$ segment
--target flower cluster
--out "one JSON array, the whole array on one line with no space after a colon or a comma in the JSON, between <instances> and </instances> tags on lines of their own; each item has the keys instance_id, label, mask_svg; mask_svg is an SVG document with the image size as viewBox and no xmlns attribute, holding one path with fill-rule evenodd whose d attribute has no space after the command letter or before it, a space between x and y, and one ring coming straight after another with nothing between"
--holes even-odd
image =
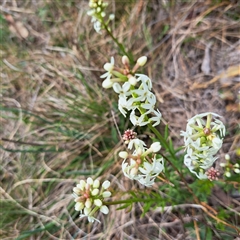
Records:
<instances>
[{"instance_id":1,"label":"flower cluster","mask_svg":"<svg viewBox=\"0 0 240 240\"><path fill-rule=\"evenodd\" d=\"M219 171L215 169L212 167L206 171L207 178L211 181L216 180L218 180L218 176L220 175Z\"/></svg>"},{"instance_id":2,"label":"flower cluster","mask_svg":"<svg viewBox=\"0 0 240 240\"><path fill-rule=\"evenodd\" d=\"M145 64L148 59L144 56L140 57L134 67L130 69L128 56L123 56L122 58L123 68L119 68L114 65L114 59L112 56L110 63L105 63L104 68L107 72L100 77L105 79L101 85L105 88L112 88L119 95L118 106L120 112L126 117L127 112L130 112L130 120L134 126L144 126L151 123L155 126L159 124L161 119L161 115L160 111L155 109L156 99L155 95L151 92L152 86L152 81L147 75L141 74L136 73L137 69Z\"/></svg>"},{"instance_id":3,"label":"flower cluster","mask_svg":"<svg viewBox=\"0 0 240 240\"><path fill-rule=\"evenodd\" d=\"M181 135L185 138L184 139L186 150L186 154L184 158L184 163L189 169L193 173L200 179L207 179L206 170L211 167L217 158L214 156L222 146L223 138L225 135L225 125L219 120L215 117L220 117L219 115L209 112L206 113L203 113L195 116L189 120L187 125L186 132L182 131ZM208 119L204 120L205 116Z\"/></svg>"},{"instance_id":4,"label":"flower cluster","mask_svg":"<svg viewBox=\"0 0 240 240\"><path fill-rule=\"evenodd\" d=\"M142 184L148 187L154 184L155 179L164 169L164 163L162 157L158 158L155 153L161 149L161 146L159 142L155 142L148 148L144 147L147 145L143 141L137 138L129 139L128 148L130 150L132 150L132 154L125 151L119 152L119 156L124 159L122 163L122 170L125 176L133 180L137 180Z\"/></svg>"},{"instance_id":5,"label":"flower cluster","mask_svg":"<svg viewBox=\"0 0 240 240\"><path fill-rule=\"evenodd\" d=\"M80 211L80 218L84 217L88 217L88 221L90 222L94 222L94 220L100 222L99 220L94 217L94 215L99 209L103 214L108 214L109 210L107 206L103 204L104 199L111 196L111 192L105 190L110 187L110 182L108 181L104 181L100 188L100 181L98 180L94 180L90 177L86 179L88 181L80 180L80 182L77 186L73 188L73 195L75 198L75 209L76 211Z\"/></svg>"},{"instance_id":6,"label":"flower cluster","mask_svg":"<svg viewBox=\"0 0 240 240\"><path fill-rule=\"evenodd\" d=\"M224 174L227 177L231 177L232 173L231 175L231 172L238 174L240 174L240 165L238 163L232 164L231 161L229 154L227 154L225 155L226 163L220 163L220 166L225 169Z\"/></svg>"},{"instance_id":7,"label":"flower cluster","mask_svg":"<svg viewBox=\"0 0 240 240\"><path fill-rule=\"evenodd\" d=\"M89 3L90 10L86 13L93 18L92 19L91 21L94 23L94 28L97 33L101 34L101 30L103 27L103 25L108 25L109 21L114 19L114 14L110 14L107 20L105 20L106 16L105 9L108 5L108 3L104 2L101 0L90 0Z\"/></svg>"}]
</instances>

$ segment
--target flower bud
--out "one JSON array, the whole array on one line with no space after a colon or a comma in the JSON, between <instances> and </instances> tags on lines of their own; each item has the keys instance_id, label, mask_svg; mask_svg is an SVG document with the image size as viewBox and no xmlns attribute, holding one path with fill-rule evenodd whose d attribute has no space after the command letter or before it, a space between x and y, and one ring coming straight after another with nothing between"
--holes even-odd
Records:
<instances>
[{"instance_id":1,"label":"flower bud","mask_svg":"<svg viewBox=\"0 0 240 240\"><path fill-rule=\"evenodd\" d=\"M128 80L129 83L133 86L135 86L137 82L137 79L133 76L131 76Z\"/></svg>"},{"instance_id":2,"label":"flower bud","mask_svg":"<svg viewBox=\"0 0 240 240\"><path fill-rule=\"evenodd\" d=\"M84 210L84 214L88 216L91 211L91 208L89 208L85 207Z\"/></svg>"},{"instance_id":3,"label":"flower bud","mask_svg":"<svg viewBox=\"0 0 240 240\"><path fill-rule=\"evenodd\" d=\"M105 214L108 214L109 210L107 206L103 205L102 207L101 205L100 211Z\"/></svg>"},{"instance_id":4,"label":"flower bud","mask_svg":"<svg viewBox=\"0 0 240 240\"><path fill-rule=\"evenodd\" d=\"M111 79L107 79L109 78L105 79L102 83L102 87L106 89L111 88L113 85L113 81L112 83Z\"/></svg>"},{"instance_id":5,"label":"flower bud","mask_svg":"<svg viewBox=\"0 0 240 240\"><path fill-rule=\"evenodd\" d=\"M122 159L126 159L128 156L128 152L124 151L120 151L122 152L119 152L119 157L124 158Z\"/></svg>"},{"instance_id":6,"label":"flower bud","mask_svg":"<svg viewBox=\"0 0 240 240\"><path fill-rule=\"evenodd\" d=\"M90 199L87 199L85 203L86 208L90 208L92 204L92 203Z\"/></svg>"},{"instance_id":7,"label":"flower bud","mask_svg":"<svg viewBox=\"0 0 240 240\"><path fill-rule=\"evenodd\" d=\"M113 20L115 17L115 15L114 14L110 14L109 16L109 20Z\"/></svg>"},{"instance_id":8,"label":"flower bud","mask_svg":"<svg viewBox=\"0 0 240 240\"><path fill-rule=\"evenodd\" d=\"M99 207L103 206L102 205L102 201L99 199L95 199L94 202L95 205Z\"/></svg>"},{"instance_id":9,"label":"flower bud","mask_svg":"<svg viewBox=\"0 0 240 240\"><path fill-rule=\"evenodd\" d=\"M81 192L79 188L78 187L74 187L73 189L73 193L74 192L79 195ZM78 183L78 185L79 185L79 184Z\"/></svg>"},{"instance_id":10,"label":"flower bud","mask_svg":"<svg viewBox=\"0 0 240 240\"><path fill-rule=\"evenodd\" d=\"M229 172L227 172L225 173L226 177L231 177L231 173Z\"/></svg>"},{"instance_id":11,"label":"flower bud","mask_svg":"<svg viewBox=\"0 0 240 240\"><path fill-rule=\"evenodd\" d=\"M129 65L129 59L125 54L122 58L122 61L123 65Z\"/></svg>"},{"instance_id":12,"label":"flower bud","mask_svg":"<svg viewBox=\"0 0 240 240\"><path fill-rule=\"evenodd\" d=\"M103 198L106 198L111 196L111 192L109 191L104 191L102 194Z\"/></svg>"},{"instance_id":13,"label":"flower bud","mask_svg":"<svg viewBox=\"0 0 240 240\"><path fill-rule=\"evenodd\" d=\"M99 188L100 184L100 182L97 178L96 180L94 180L93 184L93 188Z\"/></svg>"},{"instance_id":14,"label":"flower bud","mask_svg":"<svg viewBox=\"0 0 240 240\"><path fill-rule=\"evenodd\" d=\"M136 167L132 168L130 171L130 175L134 175L133 176L137 175L138 171L138 168Z\"/></svg>"},{"instance_id":15,"label":"flower bud","mask_svg":"<svg viewBox=\"0 0 240 240\"><path fill-rule=\"evenodd\" d=\"M225 158L226 160L230 160L230 155L229 154L225 154Z\"/></svg>"},{"instance_id":16,"label":"flower bud","mask_svg":"<svg viewBox=\"0 0 240 240\"><path fill-rule=\"evenodd\" d=\"M110 181L106 180L107 181L104 181L102 185L103 189L107 189L110 185Z\"/></svg>"},{"instance_id":17,"label":"flower bud","mask_svg":"<svg viewBox=\"0 0 240 240\"><path fill-rule=\"evenodd\" d=\"M84 203L80 202L77 202L75 205L75 210L77 211L81 211L84 207Z\"/></svg>"},{"instance_id":18,"label":"flower bud","mask_svg":"<svg viewBox=\"0 0 240 240\"><path fill-rule=\"evenodd\" d=\"M88 179L87 177L87 183L90 185L94 184L93 183L93 179L89 177Z\"/></svg>"},{"instance_id":19,"label":"flower bud","mask_svg":"<svg viewBox=\"0 0 240 240\"><path fill-rule=\"evenodd\" d=\"M238 174L239 172L240 174L240 169L236 168L235 170L234 168L234 172Z\"/></svg>"},{"instance_id":20,"label":"flower bud","mask_svg":"<svg viewBox=\"0 0 240 240\"><path fill-rule=\"evenodd\" d=\"M104 18L106 15L106 13L105 12L101 12L101 16Z\"/></svg>"},{"instance_id":21,"label":"flower bud","mask_svg":"<svg viewBox=\"0 0 240 240\"><path fill-rule=\"evenodd\" d=\"M140 57L137 61L137 64L140 66L144 66L147 61L147 57L145 56Z\"/></svg>"},{"instance_id":22,"label":"flower bud","mask_svg":"<svg viewBox=\"0 0 240 240\"><path fill-rule=\"evenodd\" d=\"M161 148L161 144L158 142L153 142L155 143L151 144L150 148L152 151L153 152L158 152Z\"/></svg>"},{"instance_id":23,"label":"flower bud","mask_svg":"<svg viewBox=\"0 0 240 240\"><path fill-rule=\"evenodd\" d=\"M234 165L235 168L239 168L239 164L237 163L235 164Z\"/></svg>"},{"instance_id":24,"label":"flower bud","mask_svg":"<svg viewBox=\"0 0 240 240\"><path fill-rule=\"evenodd\" d=\"M100 190L96 188L91 191L91 195L94 196L98 195L99 191Z\"/></svg>"}]
</instances>

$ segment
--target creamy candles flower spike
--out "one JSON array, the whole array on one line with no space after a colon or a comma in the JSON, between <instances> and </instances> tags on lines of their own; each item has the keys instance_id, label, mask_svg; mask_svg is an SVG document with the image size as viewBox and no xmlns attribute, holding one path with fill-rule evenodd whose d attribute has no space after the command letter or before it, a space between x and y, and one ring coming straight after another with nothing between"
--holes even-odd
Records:
<instances>
[{"instance_id":1,"label":"creamy candles flower spike","mask_svg":"<svg viewBox=\"0 0 240 240\"><path fill-rule=\"evenodd\" d=\"M73 195L75 198L75 209L76 211L80 211L80 218L87 217L89 222L100 221L93 216L95 216L97 211L99 211L105 214L108 214L109 210L107 206L103 204L106 197L107 198L111 196L111 192L106 190L110 187L110 182L108 181L104 181L100 186L100 181L96 179L97 180L93 180L90 176L87 180L88 181L80 180L80 182L77 186L73 188Z\"/></svg>"},{"instance_id":2,"label":"creamy candles flower spike","mask_svg":"<svg viewBox=\"0 0 240 240\"><path fill-rule=\"evenodd\" d=\"M130 112L130 120L134 126L144 126L150 123L154 126L159 125L162 116L159 110L155 108L156 103L156 99L155 95L151 92L152 86L152 81L147 75L136 73L139 67L145 66L147 60L147 56L143 56L138 59L134 67L131 70L130 67L129 60L127 56L122 56L122 62L123 66L122 68L115 66L115 62L113 57L111 57L111 61L105 64L104 68L107 72L99 77L104 78L102 85L105 88L112 88L119 95L118 104L119 111L126 117L126 113Z\"/></svg>"},{"instance_id":3,"label":"creamy candles flower spike","mask_svg":"<svg viewBox=\"0 0 240 240\"><path fill-rule=\"evenodd\" d=\"M89 3L90 10L87 13L88 15L92 17L91 23L92 22L93 22L94 28L97 33L102 34L101 30L103 29L103 25L108 26L109 22L110 21L114 19L114 14L110 14L106 20L106 16L105 9L108 5L108 3L101 0L90 0Z\"/></svg>"},{"instance_id":4,"label":"creamy candles flower spike","mask_svg":"<svg viewBox=\"0 0 240 240\"><path fill-rule=\"evenodd\" d=\"M214 156L218 151L221 148L225 134L225 126L221 121L216 118L221 116L214 113L208 112L197 115L190 119L188 121L186 129L186 132L180 132L184 139L186 150L186 154L184 158L184 163L189 169L193 173L200 179L206 179L207 177L206 170L210 168L216 160L218 158Z\"/></svg>"},{"instance_id":5,"label":"creamy candles flower spike","mask_svg":"<svg viewBox=\"0 0 240 240\"><path fill-rule=\"evenodd\" d=\"M156 177L164 170L164 163L162 157L157 157L156 153L162 148L159 142L156 142L151 145L150 148L146 148L144 142L137 138L128 140L128 149L132 150L132 154L125 151L119 152L119 156L124 159L122 163L122 170L125 176L133 180L137 180L142 184L148 187L153 185Z\"/></svg>"}]
</instances>

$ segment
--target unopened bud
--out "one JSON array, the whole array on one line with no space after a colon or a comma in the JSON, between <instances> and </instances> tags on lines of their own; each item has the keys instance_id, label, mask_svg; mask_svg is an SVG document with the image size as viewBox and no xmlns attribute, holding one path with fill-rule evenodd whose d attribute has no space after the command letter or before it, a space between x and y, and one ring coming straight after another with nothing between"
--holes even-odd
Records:
<instances>
[{"instance_id":1,"label":"unopened bud","mask_svg":"<svg viewBox=\"0 0 240 240\"><path fill-rule=\"evenodd\" d=\"M237 163L235 164L234 165L235 168L239 168L239 164Z\"/></svg>"},{"instance_id":2,"label":"unopened bud","mask_svg":"<svg viewBox=\"0 0 240 240\"><path fill-rule=\"evenodd\" d=\"M152 151L153 152L158 152L161 148L161 146L159 142L153 142L155 143L151 144L150 148Z\"/></svg>"},{"instance_id":3,"label":"unopened bud","mask_svg":"<svg viewBox=\"0 0 240 240\"><path fill-rule=\"evenodd\" d=\"M122 61L123 65L127 65L128 67L129 63L129 59L125 54L122 58Z\"/></svg>"},{"instance_id":4,"label":"unopened bud","mask_svg":"<svg viewBox=\"0 0 240 240\"><path fill-rule=\"evenodd\" d=\"M119 157L124 158L122 159L126 159L128 156L128 152L124 151L120 151L122 152L119 152Z\"/></svg>"},{"instance_id":5,"label":"unopened bud","mask_svg":"<svg viewBox=\"0 0 240 240\"><path fill-rule=\"evenodd\" d=\"M128 80L129 83L133 86L135 86L137 82L137 79L133 76L131 76Z\"/></svg>"},{"instance_id":6,"label":"unopened bud","mask_svg":"<svg viewBox=\"0 0 240 240\"><path fill-rule=\"evenodd\" d=\"M115 17L115 15L114 14L110 14L109 16L109 20L113 20Z\"/></svg>"},{"instance_id":7,"label":"unopened bud","mask_svg":"<svg viewBox=\"0 0 240 240\"><path fill-rule=\"evenodd\" d=\"M230 155L229 154L225 154L225 158L226 160L230 160Z\"/></svg>"},{"instance_id":8,"label":"unopened bud","mask_svg":"<svg viewBox=\"0 0 240 240\"><path fill-rule=\"evenodd\" d=\"M147 61L147 57L145 56L140 57L137 61L137 64L140 66L144 66L145 65Z\"/></svg>"},{"instance_id":9,"label":"unopened bud","mask_svg":"<svg viewBox=\"0 0 240 240\"><path fill-rule=\"evenodd\" d=\"M234 172L238 174L239 172L240 174L240 169L236 168L235 170L234 168Z\"/></svg>"},{"instance_id":10,"label":"unopened bud","mask_svg":"<svg viewBox=\"0 0 240 240\"><path fill-rule=\"evenodd\" d=\"M105 79L102 83L102 87L107 89L112 87L113 85L113 81L112 83L111 79L107 79L109 78Z\"/></svg>"},{"instance_id":11,"label":"unopened bud","mask_svg":"<svg viewBox=\"0 0 240 240\"><path fill-rule=\"evenodd\" d=\"M229 172L227 172L225 173L226 177L231 177L231 173Z\"/></svg>"}]
</instances>

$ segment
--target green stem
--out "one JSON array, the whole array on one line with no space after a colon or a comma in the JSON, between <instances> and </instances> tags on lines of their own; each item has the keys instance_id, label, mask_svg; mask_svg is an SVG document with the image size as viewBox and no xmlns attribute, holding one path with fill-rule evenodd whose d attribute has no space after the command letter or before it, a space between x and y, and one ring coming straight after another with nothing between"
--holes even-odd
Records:
<instances>
[{"instance_id":1,"label":"green stem","mask_svg":"<svg viewBox=\"0 0 240 240\"><path fill-rule=\"evenodd\" d=\"M172 150L169 146L168 143L157 129L153 127L151 123L149 123L148 126L151 131L155 134L161 143L163 147L167 150L168 150L168 151L173 158L176 159L175 153Z\"/></svg>"},{"instance_id":2,"label":"green stem","mask_svg":"<svg viewBox=\"0 0 240 240\"><path fill-rule=\"evenodd\" d=\"M161 153L161 154L165 160L169 162L169 164L173 167L180 177L184 183L189 192L190 193L192 194L194 199L196 203L200 204L200 202L197 197L194 193L192 189L188 186L188 184L183 175L178 169L165 155Z\"/></svg>"},{"instance_id":3,"label":"green stem","mask_svg":"<svg viewBox=\"0 0 240 240\"><path fill-rule=\"evenodd\" d=\"M123 44L119 43L119 42L113 35L109 30L106 24L103 23L104 28L107 32L108 34L118 46L120 50L121 50L123 54L127 56L130 60L131 61L132 59L130 55L126 52L124 47Z\"/></svg>"},{"instance_id":4,"label":"green stem","mask_svg":"<svg viewBox=\"0 0 240 240\"><path fill-rule=\"evenodd\" d=\"M108 202L103 202L103 205L114 205L127 203L142 202L147 202L152 201L152 199L148 200L146 199L142 199L135 198L131 199L123 200Z\"/></svg>"}]
</instances>

